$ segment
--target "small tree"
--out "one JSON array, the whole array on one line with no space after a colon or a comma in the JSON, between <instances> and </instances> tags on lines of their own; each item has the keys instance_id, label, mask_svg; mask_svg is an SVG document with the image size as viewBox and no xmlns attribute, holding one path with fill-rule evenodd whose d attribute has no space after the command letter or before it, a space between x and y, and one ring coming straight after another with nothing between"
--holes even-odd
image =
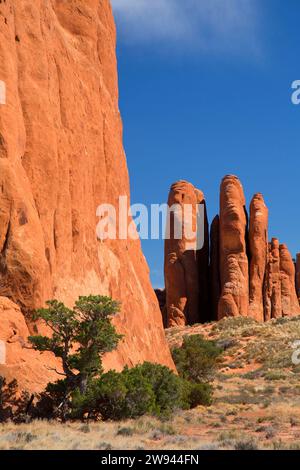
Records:
<instances>
[{"instance_id":1,"label":"small tree","mask_svg":"<svg viewBox=\"0 0 300 470\"><path fill-rule=\"evenodd\" d=\"M47 302L48 308L38 310L35 315L36 320L42 319L52 331L52 337L42 336L30 336L29 340L37 351L52 351L62 362L63 373L56 372L66 377L55 384L48 384L47 391L57 397L63 397L65 401L71 392L78 388L82 395L86 392L88 382L103 372L102 365L102 358L105 353L113 351L123 336L117 334L115 327L111 323L111 317L119 313L120 304L108 297L98 296L90 296L88 297L80 297L73 309L69 309L62 303L55 300Z\"/></svg>"}]
</instances>

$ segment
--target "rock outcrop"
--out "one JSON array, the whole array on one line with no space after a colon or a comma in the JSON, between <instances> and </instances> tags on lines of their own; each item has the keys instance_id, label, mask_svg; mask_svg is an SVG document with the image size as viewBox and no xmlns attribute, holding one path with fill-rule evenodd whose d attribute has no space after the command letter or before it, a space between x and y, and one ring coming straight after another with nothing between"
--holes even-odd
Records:
<instances>
[{"instance_id":1,"label":"rock outcrop","mask_svg":"<svg viewBox=\"0 0 300 470\"><path fill-rule=\"evenodd\" d=\"M140 247L140 242L135 240L112 240L100 242L96 237L96 209L102 202L117 205L119 196L129 196L129 184L126 160L122 144L122 124L118 107L118 93L115 48L115 28L109 0L83 0L40 2L10 0L0 3L0 78L6 85L7 102L0 106L0 295L14 302L9 311L13 324L15 315L21 320L20 306L29 332L35 328L29 317L30 312L44 304L45 300L56 297L70 306L79 295L94 294L107 294L122 302L122 310L116 321L119 331L126 336L117 353L106 358L107 364L118 368L145 360L157 362L174 367L165 340L157 299L150 284L148 268ZM32 386L37 383L32 360L28 361L28 351L20 347L15 357L32 378ZM23 322L22 334L26 342L27 331ZM8 361L7 370L13 365Z\"/></svg>"},{"instance_id":2,"label":"rock outcrop","mask_svg":"<svg viewBox=\"0 0 300 470\"><path fill-rule=\"evenodd\" d=\"M249 316L253 317L255 320L263 322L264 320L264 306L263 297L264 281L266 269L268 248L268 211L261 193L254 195L250 207L249 238L250 264L249 312Z\"/></svg>"},{"instance_id":3,"label":"rock outcrop","mask_svg":"<svg viewBox=\"0 0 300 470\"><path fill-rule=\"evenodd\" d=\"M299 302L297 296L295 284L295 267L294 262L290 253L286 245L282 243L279 248L280 252L280 262L281 284L281 292L282 312L282 316L296 316L300 315L300 309Z\"/></svg>"},{"instance_id":4,"label":"rock outcrop","mask_svg":"<svg viewBox=\"0 0 300 470\"><path fill-rule=\"evenodd\" d=\"M296 268L296 292L299 302L300 300L300 253L298 253L296 257L295 270Z\"/></svg>"},{"instance_id":5,"label":"rock outcrop","mask_svg":"<svg viewBox=\"0 0 300 470\"><path fill-rule=\"evenodd\" d=\"M222 180L220 192L220 214L213 219L210 230L210 247L209 274L207 270L208 262L208 232L206 210L203 222L205 243L202 252L192 252L193 264L186 264L185 236L178 240L166 241L165 264L166 291L169 326L191 324L195 323L195 315L198 308L198 322L219 320L225 317L249 316L259 322L300 315L300 253L295 264L286 245L280 243L276 237L268 244L268 209L261 193L254 194L250 204L250 217L248 222L245 198L241 183L236 176L229 175ZM179 182L172 186L168 205L177 202L182 205L186 201L192 201L194 207L197 201L203 201L203 195L196 197L194 186L186 182ZM194 297L195 301L191 302L188 297L188 286L193 286ZM189 318L189 308L196 306L193 319ZM200 302L202 292L206 301ZM195 266L195 258L198 259L197 270Z\"/></svg>"},{"instance_id":6,"label":"rock outcrop","mask_svg":"<svg viewBox=\"0 0 300 470\"><path fill-rule=\"evenodd\" d=\"M201 308L207 301L207 292L199 291L207 289L208 275L208 226L205 203L203 193L195 188L191 183L180 181L172 185L168 200L168 205L170 209L170 215L168 223L169 236L165 240L165 268L166 301L168 321L168 326L182 326L186 324L194 324L201 321L201 315L206 313ZM197 228L198 205L203 205L204 229L202 233L204 244L199 251L197 248L198 237ZM201 285L201 278L206 286Z\"/></svg>"},{"instance_id":7,"label":"rock outcrop","mask_svg":"<svg viewBox=\"0 0 300 470\"><path fill-rule=\"evenodd\" d=\"M220 265L221 295L219 303L218 318L221 319L228 316L248 316L249 294L249 279L248 262L246 242L247 218L245 203L245 199L242 186L237 177L231 175L225 177L221 183L220 202Z\"/></svg>"}]
</instances>

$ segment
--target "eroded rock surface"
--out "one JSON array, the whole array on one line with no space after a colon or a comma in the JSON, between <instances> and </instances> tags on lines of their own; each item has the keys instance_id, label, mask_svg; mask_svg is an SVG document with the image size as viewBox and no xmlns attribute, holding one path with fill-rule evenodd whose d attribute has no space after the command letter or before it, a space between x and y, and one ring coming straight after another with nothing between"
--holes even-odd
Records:
<instances>
[{"instance_id":1,"label":"eroded rock surface","mask_svg":"<svg viewBox=\"0 0 300 470\"><path fill-rule=\"evenodd\" d=\"M249 238L250 262L250 278L249 301L249 315L258 321L264 321L264 313L263 290L267 259L268 247L268 210L265 204L262 194L259 193L254 196L251 202L250 207Z\"/></svg>"},{"instance_id":2,"label":"eroded rock surface","mask_svg":"<svg viewBox=\"0 0 300 470\"><path fill-rule=\"evenodd\" d=\"M291 255L286 245L281 243L280 248L280 261L281 283L282 314L282 316L295 316L300 315L300 309L299 302L297 296L295 284L295 266Z\"/></svg>"},{"instance_id":3,"label":"eroded rock surface","mask_svg":"<svg viewBox=\"0 0 300 470\"><path fill-rule=\"evenodd\" d=\"M219 303L218 319L229 316L248 316L249 294L249 283L248 260L246 249L247 215L246 213L244 192L241 184L237 177L231 175L225 177L221 183L220 200L220 268L221 290L221 297Z\"/></svg>"},{"instance_id":4,"label":"eroded rock surface","mask_svg":"<svg viewBox=\"0 0 300 470\"><path fill-rule=\"evenodd\" d=\"M204 195L191 184L185 181L180 181L172 185L167 203L170 209L169 230L169 237L165 242L165 270L166 300L168 320L168 326L182 326L186 324L194 324L199 322L206 312L205 306L208 298L208 263L209 255L208 226ZM197 211L199 205L203 205L204 223L203 231L204 245L201 249L197 250ZM181 227L181 236L177 227Z\"/></svg>"},{"instance_id":5,"label":"eroded rock surface","mask_svg":"<svg viewBox=\"0 0 300 470\"><path fill-rule=\"evenodd\" d=\"M129 184L126 160L122 143L122 124L118 107L117 68L115 50L115 27L109 0L43 1L39 2L8 0L0 4L0 78L6 85L7 103L0 106L0 295L10 299L22 309L29 331L33 328L28 313L44 304L45 300L55 297L71 306L79 295L100 294L109 295L122 302L122 310L116 321L119 331L126 336L117 353L106 358L107 365L117 368L147 360L173 366L164 335L158 303L150 283L148 268L138 241L118 240L99 242L96 237L96 209L102 202L117 205L119 196L129 196ZM18 348L19 360L32 376L32 384L37 383L33 371L33 361L29 364L24 350Z\"/></svg>"}]
</instances>

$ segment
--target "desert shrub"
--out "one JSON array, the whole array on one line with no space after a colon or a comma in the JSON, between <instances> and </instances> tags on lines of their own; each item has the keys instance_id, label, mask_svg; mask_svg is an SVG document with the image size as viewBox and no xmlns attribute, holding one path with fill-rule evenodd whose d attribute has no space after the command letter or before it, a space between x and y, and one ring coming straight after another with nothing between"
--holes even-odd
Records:
<instances>
[{"instance_id":1,"label":"desert shrub","mask_svg":"<svg viewBox=\"0 0 300 470\"><path fill-rule=\"evenodd\" d=\"M247 439L237 441L234 445L234 449L240 451L255 451L259 449L258 445L255 439L251 438L245 438Z\"/></svg>"},{"instance_id":2,"label":"desert shrub","mask_svg":"<svg viewBox=\"0 0 300 470\"><path fill-rule=\"evenodd\" d=\"M213 394L213 390L211 385L206 383L198 384L199 383L196 384L190 383L190 388L188 397L188 401L190 406L190 408L194 408L200 405L206 406L210 406L212 404Z\"/></svg>"},{"instance_id":3,"label":"desert shrub","mask_svg":"<svg viewBox=\"0 0 300 470\"><path fill-rule=\"evenodd\" d=\"M279 370L275 370L273 371L269 371L265 374L264 379L267 381L277 381L284 380L286 377L286 373L285 375L284 371Z\"/></svg>"},{"instance_id":4,"label":"desert shrub","mask_svg":"<svg viewBox=\"0 0 300 470\"><path fill-rule=\"evenodd\" d=\"M175 348L172 352L173 358L180 376L187 380L197 383L207 383L213 379L215 372L218 358L222 351L216 344L215 342L206 340L200 335L195 335L191 336L185 336L181 348Z\"/></svg>"},{"instance_id":5,"label":"desert shrub","mask_svg":"<svg viewBox=\"0 0 300 470\"><path fill-rule=\"evenodd\" d=\"M210 397L211 391L208 385L203 386L183 380L166 367L148 362L130 369L126 367L121 373L110 371L91 383L85 395L80 394L79 389L75 391L72 398L73 410L73 416L82 417L86 412L92 416L99 416L104 420L111 420L134 419L146 414L162 417L168 417L175 409L188 409L203 404L210 403Z\"/></svg>"},{"instance_id":6,"label":"desert shrub","mask_svg":"<svg viewBox=\"0 0 300 470\"><path fill-rule=\"evenodd\" d=\"M98 417L104 420L112 420L135 419L146 414L157 416L161 418L168 417L176 410L193 408L200 405L210 405L212 400L212 387L208 384L196 384L176 376L169 368L148 362L130 369L126 367L121 373L110 371L99 378L91 382L85 394L81 394L79 389L75 390L72 396L72 418L82 418L86 413L91 417Z\"/></svg>"}]
</instances>

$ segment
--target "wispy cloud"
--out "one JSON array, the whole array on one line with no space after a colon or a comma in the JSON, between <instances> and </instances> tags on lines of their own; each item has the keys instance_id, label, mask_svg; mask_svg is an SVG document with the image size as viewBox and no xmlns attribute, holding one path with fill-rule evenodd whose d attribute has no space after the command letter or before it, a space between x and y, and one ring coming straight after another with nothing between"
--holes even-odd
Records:
<instances>
[{"instance_id":1,"label":"wispy cloud","mask_svg":"<svg viewBox=\"0 0 300 470\"><path fill-rule=\"evenodd\" d=\"M206 52L237 51L258 53L260 48L260 6L258 0L111 0L118 26L119 34L122 40L129 44L135 45L140 44L158 43L162 46L175 46L179 49L190 50L198 49Z\"/></svg>"}]
</instances>

